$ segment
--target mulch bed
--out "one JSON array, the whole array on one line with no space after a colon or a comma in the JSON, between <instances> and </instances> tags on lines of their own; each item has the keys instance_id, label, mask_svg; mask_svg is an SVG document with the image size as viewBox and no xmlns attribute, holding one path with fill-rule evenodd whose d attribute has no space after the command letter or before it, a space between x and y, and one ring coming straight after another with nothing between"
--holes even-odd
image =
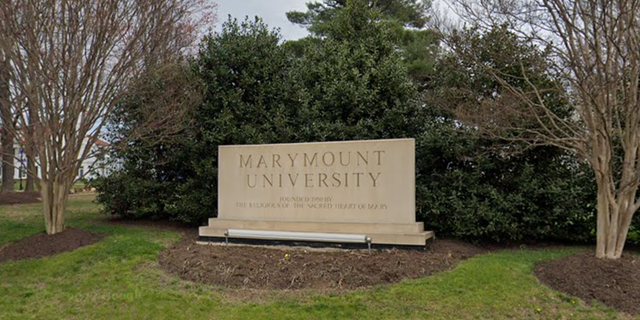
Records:
<instances>
[{"instance_id":1,"label":"mulch bed","mask_svg":"<svg viewBox=\"0 0 640 320\"><path fill-rule=\"evenodd\" d=\"M617 260L596 259L592 253L583 253L538 264L535 268L535 274L540 281L551 288L582 299L588 302L597 300L610 307L633 314L640 314L640 258L632 256L625 256Z\"/></svg>"},{"instance_id":2,"label":"mulch bed","mask_svg":"<svg viewBox=\"0 0 640 320\"><path fill-rule=\"evenodd\" d=\"M37 203L41 202L41 196L40 192L8 192L6 193L0 193L0 205L11 205L20 204Z\"/></svg>"},{"instance_id":3,"label":"mulch bed","mask_svg":"<svg viewBox=\"0 0 640 320\"><path fill-rule=\"evenodd\" d=\"M14 261L21 260L46 257L65 252L69 252L81 247L95 243L101 240L105 235L95 234L80 229L68 228L64 231L54 235L48 235L44 233L37 234L20 240L20 241L12 243L0 248L0 263L12 260Z\"/></svg>"},{"instance_id":4,"label":"mulch bed","mask_svg":"<svg viewBox=\"0 0 640 320\"><path fill-rule=\"evenodd\" d=\"M234 288L251 289L332 289L347 290L423 277L440 271L452 269L461 261L486 251L475 246L458 241L436 240L427 251L394 249L386 250L374 250L370 253L366 250L327 249L323 250L296 247L286 248L277 248L260 246L222 245L196 245L194 236L186 236L181 242L159 253L159 264L170 273L177 275L182 279Z\"/></svg>"}]
</instances>

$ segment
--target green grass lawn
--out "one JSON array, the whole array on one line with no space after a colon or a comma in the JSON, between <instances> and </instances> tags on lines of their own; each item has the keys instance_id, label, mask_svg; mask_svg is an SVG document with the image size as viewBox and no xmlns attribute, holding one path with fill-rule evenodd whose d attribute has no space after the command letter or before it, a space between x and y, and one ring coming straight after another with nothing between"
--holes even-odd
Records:
<instances>
[{"instance_id":1,"label":"green grass lawn","mask_svg":"<svg viewBox=\"0 0 640 320\"><path fill-rule=\"evenodd\" d=\"M534 263L571 254L579 249L533 250L509 250L475 257L460 264L456 269L426 278L342 294L259 292L242 292L188 282L163 272L157 265L157 255L162 248L179 239L178 233L139 227L118 226L105 223L90 195L72 195L67 214L68 225L108 235L101 243L49 258L0 264L0 319L477 319L631 319L631 317L600 305L592 306L539 285L532 273ZM43 230L40 205L0 206L0 246Z\"/></svg>"},{"instance_id":2,"label":"green grass lawn","mask_svg":"<svg viewBox=\"0 0 640 320\"><path fill-rule=\"evenodd\" d=\"M26 179L17 179L15 180L14 181L14 190L17 191L23 191L26 186ZM85 188L86 186L85 182L81 181L78 181L73 184L72 188L81 189ZM38 180L35 183L35 189L39 191L40 188ZM0 182L0 186L2 185Z\"/></svg>"},{"instance_id":3,"label":"green grass lawn","mask_svg":"<svg viewBox=\"0 0 640 320\"><path fill-rule=\"evenodd\" d=\"M25 187L26 189L26 179L21 179L23 180L17 179L15 180L14 181L14 189L15 191L19 191L24 190ZM22 188L20 188L21 183L22 181ZM1 186L2 186L1 182L0 185Z\"/></svg>"}]
</instances>

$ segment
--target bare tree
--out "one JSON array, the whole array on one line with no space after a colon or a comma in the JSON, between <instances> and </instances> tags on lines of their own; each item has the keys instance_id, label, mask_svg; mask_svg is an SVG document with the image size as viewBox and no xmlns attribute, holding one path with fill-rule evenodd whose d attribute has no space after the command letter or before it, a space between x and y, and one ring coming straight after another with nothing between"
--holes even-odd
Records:
<instances>
[{"instance_id":1,"label":"bare tree","mask_svg":"<svg viewBox=\"0 0 640 320\"><path fill-rule=\"evenodd\" d=\"M14 192L14 176L15 150L14 145L15 139L13 135L14 120L12 115L9 88L9 61L6 55L0 53L0 120L2 124L1 139L0 141L1 149L0 153L2 170L2 186L0 192Z\"/></svg>"},{"instance_id":2,"label":"bare tree","mask_svg":"<svg viewBox=\"0 0 640 320\"><path fill-rule=\"evenodd\" d=\"M83 160L90 155L107 118L117 105L133 79L151 66L173 59L182 51L192 46L202 24L212 20L211 11L216 6L201 0L84 0L5 0L0 6L0 48L11 58L10 77L11 104L20 129L13 133L24 142L23 148L28 157L38 162L46 230L49 235L64 231L64 212L69 192ZM171 110L161 110L162 106L158 106L157 113L171 117L178 113Z\"/></svg>"},{"instance_id":3,"label":"bare tree","mask_svg":"<svg viewBox=\"0 0 640 320\"><path fill-rule=\"evenodd\" d=\"M481 28L506 23L525 40L551 52L546 62L556 77L562 78L561 85L543 90L528 78L524 65L517 81L527 83L523 88L510 85L513 79L484 63L484 69L502 85L504 100L517 100L517 103L488 103L480 112L485 121L475 123L478 127L497 134L509 132L513 135L504 138L535 144L553 145L573 152L588 161L595 174L597 186L597 237L596 258L616 259L621 257L631 221L640 204L638 189L640 185L640 105L638 100L640 71L640 0L531 0L509 1L453 0L452 7L465 23ZM562 95L573 112L571 117L562 116L545 102L550 90ZM460 51L452 47L455 52L470 57L473 53ZM521 124L526 118L527 128ZM515 110L514 105L523 106Z\"/></svg>"}]
</instances>

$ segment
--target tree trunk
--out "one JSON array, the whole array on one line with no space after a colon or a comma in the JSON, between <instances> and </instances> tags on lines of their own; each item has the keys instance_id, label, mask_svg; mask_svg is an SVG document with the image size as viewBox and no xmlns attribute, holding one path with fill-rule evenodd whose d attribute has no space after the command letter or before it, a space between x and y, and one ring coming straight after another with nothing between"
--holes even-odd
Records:
<instances>
[{"instance_id":1,"label":"tree trunk","mask_svg":"<svg viewBox=\"0 0 640 320\"><path fill-rule=\"evenodd\" d=\"M601 178L596 177L597 185L597 216L596 255L597 258L605 258L607 251L606 243L607 236L606 238L608 227L607 229L607 224L609 213L609 205L608 200L606 195L606 191L602 185Z\"/></svg>"},{"instance_id":2,"label":"tree trunk","mask_svg":"<svg viewBox=\"0 0 640 320\"><path fill-rule=\"evenodd\" d=\"M617 237L613 251L612 257L617 259L621 257L623 252L632 218L635 212L633 210L631 205L626 205L629 204L628 199L625 199L621 208L620 209L620 214L621 218L618 224L618 230Z\"/></svg>"},{"instance_id":3,"label":"tree trunk","mask_svg":"<svg viewBox=\"0 0 640 320\"><path fill-rule=\"evenodd\" d=\"M13 114L12 116L9 94L8 78L7 74L8 68L8 60L3 57L0 66L0 119L2 122L2 136L0 141L1 147L2 175L2 186L0 190L2 193L14 191L14 159L15 154L13 134L10 132L13 125Z\"/></svg>"},{"instance_id":4,"label":"tree trunk","mask_svg":"<svg viewBox=\"0 0 640 320\"><path fill-rule=\"evenodd\" d=\"M43 210L47 234L52 235L62 232L65 228L64 211L69 192L70 183L66 182L42 179L40 182L42 196Z\"/></svg>"},{"instance_id":5,"label":"tree trunk","mask_svg":"<svg viewBox=\"0 0 640 320\"><path fill-rule=\"evenodd\" d=\"M613 193L614 188L609 180L600 175L596 175L597 187L597 234L596 257L603 259L617 259L621 257L623 252L624 247L630 226L635 210L633 207L635 192L631 193L618 191L617 193Z\"/></svg>"},{"instance_id":6,"label":"tree trunk","mask_svg":"<svg viewBox=\"0 0 640 320\"><path fill-rule=\"evenodd\" d=\"M0 144L2 145L1 149L2 157L2 186L0 191L1 193L10 192L14 192L14 173L15 169L14 164L14 159L15 149L13 143L13 139L11 135L7 133L7 129L2 132L2 138Z\"/></svg>"},{"instance_id":7,"label":"tree trunk","mask_svg":"<svg viewBox=\"0 0 640 320\"><path fill-rule=\"evenodd\" d=\"M37 179L37 175L35 163L28 155L27 160L27 177L26 181L25 192L31 192L35 191L35 180Z\"/></svg>"},{"instance_id":8,"label":"tree trunk","mask_svg":"<svg viewBox=\"0 0 640 320\"><path fill-rule=\"evenodd\" d=\"M35 191L35 183L38 178L37 170L36 169L35 160L32 156L36 154L35 148L31 145L26 144L25 147L31 148L30 152L26 152L27 158L27 179L26 184L25 191L30 192ZM33 124L37 123L37 119L35 113L28 109L29 124Z\"/></svg>"}]
</instances>

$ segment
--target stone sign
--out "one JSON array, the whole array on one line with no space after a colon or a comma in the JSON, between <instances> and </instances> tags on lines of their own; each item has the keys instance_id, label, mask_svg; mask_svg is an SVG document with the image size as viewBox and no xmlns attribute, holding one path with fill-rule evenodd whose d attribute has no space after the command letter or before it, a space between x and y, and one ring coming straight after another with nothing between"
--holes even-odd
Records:
<instances>
[{"instance_id":1,"label":"stone sign","mask_svg":"<svg viewBox=\"0 0 640 320\"><path fill-rule=\"evenodd\" d=\"M199 228L201 238L221 238L228 229L246 229L250 230L363 234L371 238L374 244L424 245L426 240L434 234L423 230L423 224L415 222L415 143L413 139L381 140L287 144L219 146L218 218L209 219L209 226Z\"/></svg>"}]
</instances>

